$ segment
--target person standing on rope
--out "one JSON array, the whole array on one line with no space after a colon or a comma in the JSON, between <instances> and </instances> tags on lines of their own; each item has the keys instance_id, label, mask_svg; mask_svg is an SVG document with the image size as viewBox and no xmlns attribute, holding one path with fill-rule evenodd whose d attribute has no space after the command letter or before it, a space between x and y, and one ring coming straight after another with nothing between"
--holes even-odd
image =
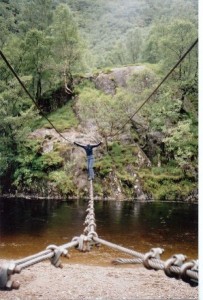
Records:
<instances>
[{"instance_id":1,"label":"person standing on rope","mask_svg":"<svg viewBox=\"0 0 203 300\"><path fill-rule=\"evenodd\" d=\"M83 145L76 142L74 142L74 144L84 149L86 153L87 157L87 166L88 176L88 180L93 180L94 178L94 172L93 168L94 160L93 152L93 148L95 148L102 144L102 141L101 141L97 144L90 145L92 144Z\"/></svg>"}]
</instances>

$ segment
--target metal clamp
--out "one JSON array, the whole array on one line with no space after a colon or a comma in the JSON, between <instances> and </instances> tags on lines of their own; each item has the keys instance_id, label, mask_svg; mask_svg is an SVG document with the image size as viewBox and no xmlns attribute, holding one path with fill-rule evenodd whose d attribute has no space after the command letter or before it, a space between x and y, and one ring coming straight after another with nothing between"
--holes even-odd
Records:
<instances>
[{"instance_id":1,"label":"metal clamp","mask_svg":"<svg viewBox=\"0 0 203 300\"><path fill-rule=\"evenodd\" d=\"M15 268L16 266L14 262L8 262L10 263L5 263L1 266L0 267L0 289L10 289L8 290L15 289L19 289L20 285L19 281L12 281L11 279L11 275L15 273Z\"/></svg>"},{"instance_id":2,"label":"metal clamp","mask_svg":"<svg viewBox=\"0 0 203 300\"><path fill-rule=\"evenodd\" d=\"M54 253L53 257L50 258L51 263L56 267L60 267L61 268L63 267L61 262L60 259L61 256L64 256L69 258L70 257L68 253L68 250L62 247L59 247L55 245L50 245L45 249L50 250L52 250Z\"/></svg>"}]
</instances>

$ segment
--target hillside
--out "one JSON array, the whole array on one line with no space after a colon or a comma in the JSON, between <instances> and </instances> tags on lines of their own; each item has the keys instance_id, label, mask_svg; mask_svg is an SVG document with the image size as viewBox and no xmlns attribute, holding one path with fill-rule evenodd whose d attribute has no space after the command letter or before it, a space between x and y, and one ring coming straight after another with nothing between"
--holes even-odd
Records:
<instances>
[{"instance_id":1,"label":"hillside","mask_svg":"<svg viewBox=\"0 0 203 300\"><path fill-rule=\"evenodd\" d=\"M149 77L155 76L152 70L144 66L130 66L132 67L115 68L110 71L80 78L75 78L75 96L61 108L50 114L49 118L62 133L62 137L48 124L43 119L37 123L38 128L29 134L29 142L25 144L22 158L19 158L19 166L16 174L17 178L15 184L19 194L23 193L37 197L75 198L88 197L88 185L85 152L73 144L75 140L82 144L94 144L102 139L104 144L95 150L95 169L96 177L94 181L95 199L134 199L145 200L149 199L186 200L197 198L196 174L192 175L190 168L189 173L176 164L164 160L164 151L160 152L165 136L150 128L146 118L141 115L135 116L127 127L114 137L114 132L128 119L128 106L130 102L130 115L139 102L135 97L130 100L133 79L143 81L143 76L149 80L155 80ZM108 131L108 122L112 122L112 112L118 122L114 124L113 132ZM108 107L108 116L106 111L107 107L102 107L98 97L102 97L102 103L105 102ZM122 95L129 93L127 103L122 101ZM110 102L114 104L111 112ZM85 107L83 103L83 96L85 100ZM124 106L127 114L124 114Z\"/></svg>"},{"instance_id":2,"label":"hillside","mask_svg":"<svg viewBox=\"0 0 203 300\"><path fill-rule=\"evenodd\" d=\"M75 198L88 196L85 154L73 145L74 140L81 143L94 143L102 140L104 144L95 150L95 169L96 177L94 184L96 197L104 199L122 199L189 200L197 196L198 165L198 50L197 43L146 105L138 109L160 81L194 43L198 35L196 0L163 0L124 1L84 0L28 0L14 1L0 1L0 45L1 49L0 74L0 194L21 194L34 196ZM54 133L54 126L58 133Z\"/></svg>"},{"instance_id":3,"label":"hillside","mask_svg":"<svg viewBox=\"0 0 203 300\"><path fill-rule=\"evenodd\" d=\"M135 63L144 57L143 52L145 45L144 40L148 38L149 33L153 24L159 22L163 24L169 23L171 19L186 19L196 23L198 18L197 12L198 0L189 1L165 0L146 0L142 1L136 0L129 0L125 1L119 0L112 0L108 1L102 0L96 0L93 5L92 0L80 0L78 1L68 0L66 1L74 13L83 37L89 43L89 50L92 55L93 67L100 67L117 65L121 65L129 63Z\"/></svg>"}]
</instances>

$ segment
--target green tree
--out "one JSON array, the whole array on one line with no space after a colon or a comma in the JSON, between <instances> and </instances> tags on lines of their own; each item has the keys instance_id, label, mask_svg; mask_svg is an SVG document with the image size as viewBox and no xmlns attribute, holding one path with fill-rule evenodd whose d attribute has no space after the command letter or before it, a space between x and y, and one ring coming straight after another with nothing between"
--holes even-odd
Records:
<instances>
[{"instance_id":1,"label":"green tree","mask_svg":"<svg viewBox=\"0 0 203 300\"><path fill-rule=\"evenodd\" d=\"M111 65L117 65L134 64L139 62L141 55L142 47L143 43L142 30L139 28L134 28L136 29L131 29L127 32L126 36L119 40L115 45L109 55L107 55L107 59Z\"/></svg>"},{"instance_id":2,"label":"green tree","mask_svg":"<svg viewBox=\"0 0 203 300\"><path fill-rule=\"evenodd\" d=\"M22 48L23 42L21 38L17 35L11 35L9 39L6 43L2 49L2 50L6 57L9 62L16 72L20 75L21 72L24 59L24 49ZM0 60L0 77L2 81L6 82L8 85L12 77L12 73L11 72L3 60Z\"/></svg>"},{"instance_id":3,"label":"green tree","mask_svg":"<svg viewBox=\"0 0 203 300\"><path fill-rule=\"evenodd\" d=\"M10 86L5 89L0 95L0 152L1 170L0 175L1 179L1 183L5 188L9 188L11 186L13 175L17 166L17 158L19 154L19 149L26 140L27 136L30 131L30 121L37 115L33 109L30 105L28 100L25 96L23 97L22 93L18 86L16 81L12 80L14 81L10 81Z\"/></svg>"},{"instance_id":4,"label":"green tree","mask_svg":"<svg viewBox=\"0 0 203 300\"><path fill-rule=\"evenodd\" d=\"M162 70L168 70L177 62L196 39L197 37L197 28L193 23L188 20L181 20L175 19L169 24L163 24L157 23L152 29L149 34L149 39L147 39L144 55L143 57L152 63L162 62ZM185 80L195 76L197 72L197 49L193 49L187 56L182 63L178 67L177 79L181 80Z\"/></svg>"},{"instance_id":5,"label":"green tree","mask_svg":"<svg viewBox=\"0 0 203 300\"><path fill-rule=\"evenodd\" d=\"M197 135L197 128L195 124L194 123L193 125L191 120L188 119L186 120L179 121L176 127L169 128L166 133L166 137L164 141L166 148L166 154L170 157L175 158L175 159L179 166L183 168L185 170L193 171L193 174L197 165L197 146L198 142Z\"/></svg>"},{"instance_id":6,"label":"green tree","mask_svg":"<svg viewBox=\"0 0 203 300\"><path fill-rule=\"evenodd\" d=\"M23 70L26 75L32 75L33 80L32 85L32 89L34 96L38 99L41 97L43 89L43 84L46 84L45 78L47 80L49 75L48 72L51 73L50 67L51 55L51 39L45 35L45 33L36 29L31 29L33 30L28 31L26 35L24 43L22 46L24 51L22 72Z\"/></svg>"},{"instance_id":7,"label":"green tree","mask_svg":"<svg viewBox=\"0 0 203 300\"><path fill-rule=\"evenodd\" d=\"M14 1L6 0L2 1L0 1L0 29L1 27L0 34L0 48L2 48L9 39L9 35L12 34L16 34L18 30L17 21L18 21L19 13L19 8L18 4Z\"/></svg>"},{"instance_id":8,"label":"green tree","mask_svg":"<svg viewBox=\"0 0 203 300\"><path fill-rule=\"evenodd\" d=\"M124 93L121 91L117 92L116 96L107 95L95 89L91 88L84 88L82 92L79 97L79 100L77 105L79 110L79 114L84 124L89 122L91 126L96 126L100 135L104 138L108 150L108 139L114 138L121 125L126 121L128 112L128 104L127 97L123 97ZM126 128L122 130L127 130Z\"/></svg>"},{"instance_id":9,"label":"green tree","mask_svg":"<svg viewBox=\"0 0 203 300\"><path fill-rule=\"evenodd\" d=\"M109 60L110 65L122 65L126 64L126 60L125 53L126 48L124 46L124 42L120 40L120 41L117 42L114 47L110 54L107 56L108 62Z\"/></svg>"},{"instance_id":10,"label":"green tree","mask_svg":"<svg viewBox=\"0 0 203 300\"><path fill-rule=\"evenodd\" d=\"M143 110L146 117L149 123L150 129L156 131L164 132L175 125L176 127L176 125L179 120L182 107L181 94L182 93L178 92L177 86L172 85L171 87L166 87L161 89L161 90L153 102L153 105L146 106Z\"/></svg>"},{"instance_id":11,"label":"green tree","mask_svg":"<svg viewBox=\"0 0 203 300\"><path fill-rule=\"evenodd\" d=\"M79 36L78 29L68 6L64 4L65 5L59 5L54 13L53 24L51 28L51 34L53 38L53 50L52 48L54 58L56 63L56 67L59 74L65 76L65 84L69 84L72 89L73 77L73 72L81 70L82 58L82 44L81 39Z\"/></svg>"},{"instance_id":12,"label":"green tree","mask_svg":"<svg viewBox=\"0 0 203 300\"><path fill-rule=\"evenodd\" d=\"M182 0L144 0L141 9L141 16L145 24L146 25L150 25L154 23L154 22L158 22L162 24L167 23L169 23L170 20L175 18L180 19L187 19L193 22L196 20L197 21L197 11L198 0L190 0L186 1Z\"/></svg>"},{"instance_id":13,"label":"green tree","mask_svg":"<svg viewBox=\"0 0 203 300\"><path fill-rule=\"evenodd\" d=\"M143 41L141 30L139 28L135 28L137 29L130 30L127 35L126 41L127 55L129 63L131 63L133 64L139 61L141 53Z\"/></svg>"},{"instance_id":14,"label":"green tree","mask_svg":"<svg viewBox=\"0 0 203 300\"><path fill-rule=\"evenodd\" d=\"M21 17L19 21L19 27L23 34L32 29L36 29L40 31L46 31L51 24L52 22L53 11L52 0L31 0L29 1L25 1L21 4L21 8L22 12Z\"/></svg>"},{"instance_id":15,"label":"green tree","mask_svg":"<svg viewBox=\"0 0 203 300\"><path fill-rule=\"evenodd\" d=\"M162 50L161 53L161 57L164 61L164 64L168 67L172 66L175 62L179 60L186 51L197 38L197 30L194 24L189 21L181 20L176 20L168 26L165 36L162 37L160 41L160 46ZM193 50L178 67L178 76L179 80L183 80L190 77L190 76L195 74L197 69L197 51Z\"/></svg>"}]
</instances>

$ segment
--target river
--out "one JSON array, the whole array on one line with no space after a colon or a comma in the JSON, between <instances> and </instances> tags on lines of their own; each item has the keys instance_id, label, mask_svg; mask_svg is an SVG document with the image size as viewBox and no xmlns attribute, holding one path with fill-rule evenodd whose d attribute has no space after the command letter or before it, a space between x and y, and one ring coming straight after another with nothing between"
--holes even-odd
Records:
<instances>
[{"instance_id":1,"label":"river","mask_svg":"<svg viewBox=\"0 0 203 300\"><path fill-rule=\"evenodd\" d=\"M198 204L192 204L169 202L134 202L124 201L120 202L116 201L95 201L95 212L98 236L111 242L116 243L143 253L148 252L151 248L158 247L164 248L164 252L161 258L166 259L175 254L181 253L187 255L188 259L197 259L198 253ZM35 253L45 249L48 245L53 244L60 245L71 241L73 237L78 236L83 233L84 228L83 224L86 214L87 202L82 200L78 201L70 201L58 202L47 200L0 199L0 257L7 259L15 259L24 257ZM77 263L101 265L108 265L111 261L117 257L123 257L125 256L121 253L106 247L102 246L98 248L94 247L90 253L81 253L75 249L70 249L69 252L71 256L69 262Z\"/></svg>"}]
</instances>

